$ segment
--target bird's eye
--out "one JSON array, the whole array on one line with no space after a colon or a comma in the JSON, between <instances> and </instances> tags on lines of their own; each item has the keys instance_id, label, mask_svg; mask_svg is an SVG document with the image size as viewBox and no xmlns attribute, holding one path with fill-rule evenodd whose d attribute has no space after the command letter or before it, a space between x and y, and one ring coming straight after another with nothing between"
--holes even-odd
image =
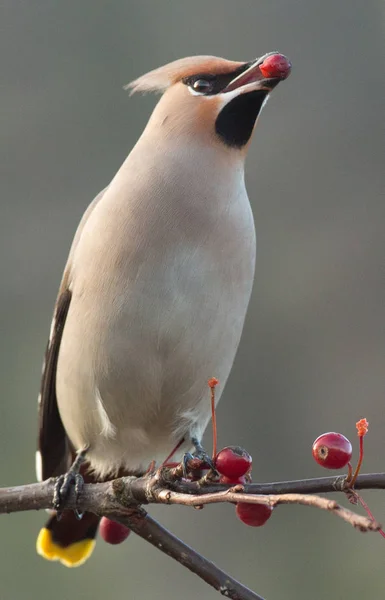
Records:
<instances>
[{"instance_id":1,"label":"bird's eye","mask_svg":"<svg viewBox=\"0 0 385 600\"><path fill-rule=\"evenodd\" d=\"M203 93L207 93L211 91L213 86L212 82L204 79L196 79L192 85L192 87L196 92Z\"/></svg>"}]
</instances>

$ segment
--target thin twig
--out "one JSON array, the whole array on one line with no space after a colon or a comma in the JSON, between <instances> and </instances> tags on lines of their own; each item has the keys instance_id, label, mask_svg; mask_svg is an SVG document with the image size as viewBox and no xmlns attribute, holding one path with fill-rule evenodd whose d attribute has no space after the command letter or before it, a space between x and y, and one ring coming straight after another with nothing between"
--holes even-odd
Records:
<instances>
[{"instance_id":1,"label":"thin twig","mask_svg":"<svg viewBox=\"0 0 385 600\"><path fill-rule=\"evenodd\" d=\"M341 518L354 527L363 532L370 531L378 531L381 526L375 521L364 516L359 515L339 505L336 501L316 496L300 494L264 495L253 495L235 491L229 491L207 494L199 496L178 493L167 490L161 490L156 494L161 502L168 504L181 504L187 506L200 506L206 504L211 504L221 502L228 502L232 503L243 502L254 504L262 504L274 507L280 504L299 504L313 507L330 512Z\"/></svg>"},{"instance_id":2,"label":"thin twig","mask_svg":"<svg viewBox=\"0 0 385 600\"><path fill-rule=\"evenodd\" d=\"M276 494L299 493L312 494L338 492L346 491L345 483L347 479L345 475L337 476L287 481L268 483L255 483L244 485L245 492L252 494ZM229 487L228 485L208 484L203 487L197 482L174 481L176 482L169 482L169 486L175 491L196 495L200 494L213 493L220 490L223 491ZM385 489L385 473L372 473L368 474L359 475L355 484L355 489Z\"/></svg>"}]
</instances>

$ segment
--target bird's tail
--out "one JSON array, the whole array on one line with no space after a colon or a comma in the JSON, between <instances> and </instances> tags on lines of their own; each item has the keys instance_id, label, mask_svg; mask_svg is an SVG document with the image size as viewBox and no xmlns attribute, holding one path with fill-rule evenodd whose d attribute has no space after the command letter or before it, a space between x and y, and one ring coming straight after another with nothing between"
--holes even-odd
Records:
<instances>
[{"instance_id":1,"label":"bird's tail","mask_svg":"<svg viewBox=\"0 0 385 600\"><path fill-rule=\"evenodd\" d=\"M89 557L92 553L96 542L95 540L100 520L100 517L92 513L86 512L79 521L73 510L64 510L59 521L57 518L56 512L52 510L52 514L45 526L40 530L36 542L36 547L37 553L46 559L52 561L59 561L64 565L68 567L76 567L82 565ZM92 483L96 481L94 474L89 472L89 467L88 463L84 463L79 470L85 483Z\"/></svg>"},{"instance_id":2,"label":"bird's tail","mask_svg":"<svg viewBox=\"0 0 385 600\"><path fill-rule=\"evenodd\" d=\"M74 567L79 566L85 562L91 554L95 546L95 539L99 525L100 517L92 513L85 513L80 521L77 519L75 513L71 510L64 511L60 520L57 519L56 514L52 515L44 527L41 529L37 538L36 547L38 554L49 560L54 561L58 560L64 565L68 567Z\"/></svg>"}]
</instances>

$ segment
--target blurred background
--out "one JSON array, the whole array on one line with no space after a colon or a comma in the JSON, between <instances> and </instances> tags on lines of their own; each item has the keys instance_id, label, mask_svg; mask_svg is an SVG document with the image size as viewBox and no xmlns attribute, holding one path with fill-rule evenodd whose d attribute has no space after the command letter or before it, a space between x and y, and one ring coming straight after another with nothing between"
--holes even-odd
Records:
<instances>
[{"instance_id":1,"label":"blurred background","mask_svg":"<svg viewBox=\"0 0 385 600\"><path fill-rule=\"evenodd\" d=\"M311 444L322 431L340 430L356 444L355 422L364 415L371 422L366 444L365 471L385 470L385 260L385 177L384 173L385 13L383 1L287 0L103 1L2 0L0 48L3 59L1 129L1 317L0 483L4 486L35 481L36 404L42 360L58 285L75 228L88 203L111 179L140 134L157 99L152 96L129 98L121 86L143 73L174 59L194 54L212 54L243 61L276 49L288 55L293 63L292 76L275 91L263 113L247 161L247 182L258 234L258 259L254 292L240 349L218 413L220 446L240 443L254 455L254 481L290 479L327 475L312 461ZM151 513L180 537L269 600L383 599L385 542L378 534L362 535L329 514L303 507L279 507L265 527L256 530L237 521L232 506L212 506L200 512L185 508L152 507ZM46 515L32 512L0 518L0 598L6 600L37 600L104 599L110 595L138 600L215 598L219 595L178 564L132 535L123 546L111 547L100 541L91 560L75 571L44 561L35 554L35 537ZM377 519L385 523L385 494L379 492L363 492Z\"/></svg>"}]
</instances>

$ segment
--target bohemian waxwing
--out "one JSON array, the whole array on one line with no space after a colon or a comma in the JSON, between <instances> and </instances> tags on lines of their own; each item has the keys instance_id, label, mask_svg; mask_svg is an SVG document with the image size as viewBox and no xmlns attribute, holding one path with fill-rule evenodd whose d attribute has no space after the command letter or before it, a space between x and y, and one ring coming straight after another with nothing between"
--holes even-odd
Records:
<instances>
[{"instance_id":1,"label":"bohemian waxwing","mask_svg":"<svg viewBox=\"0 0 385 600\"><path fill-rule=\"evenodd\" d=\"M172 453L175 461L194 445L197 449L211 415L207 387L209 377L218 377L223 391L237 350L253 285L256 245L254 222L244 182L244 161L258 115L272 89L290 73L290 62L280 54L272 53L252 62L235 62L209 56L198 56L175 61L143 76L129 84L130 93L152 91L163 93L142 135L113 180L91 203L80 222L71 248L58 295L46 355L39 401L39 450L37 454L37 473L39 480L66 473L76 454L85 449L87 463L80 468L85 481L103 481L120 473L142 473L154 459L159 466ZM72 567L83 563L92 551L100 518L87 512L79 522L72 511L65 511L59 521L54 514L38 536L37 551L45 557Z\"/></svg>"}]
</instances>

